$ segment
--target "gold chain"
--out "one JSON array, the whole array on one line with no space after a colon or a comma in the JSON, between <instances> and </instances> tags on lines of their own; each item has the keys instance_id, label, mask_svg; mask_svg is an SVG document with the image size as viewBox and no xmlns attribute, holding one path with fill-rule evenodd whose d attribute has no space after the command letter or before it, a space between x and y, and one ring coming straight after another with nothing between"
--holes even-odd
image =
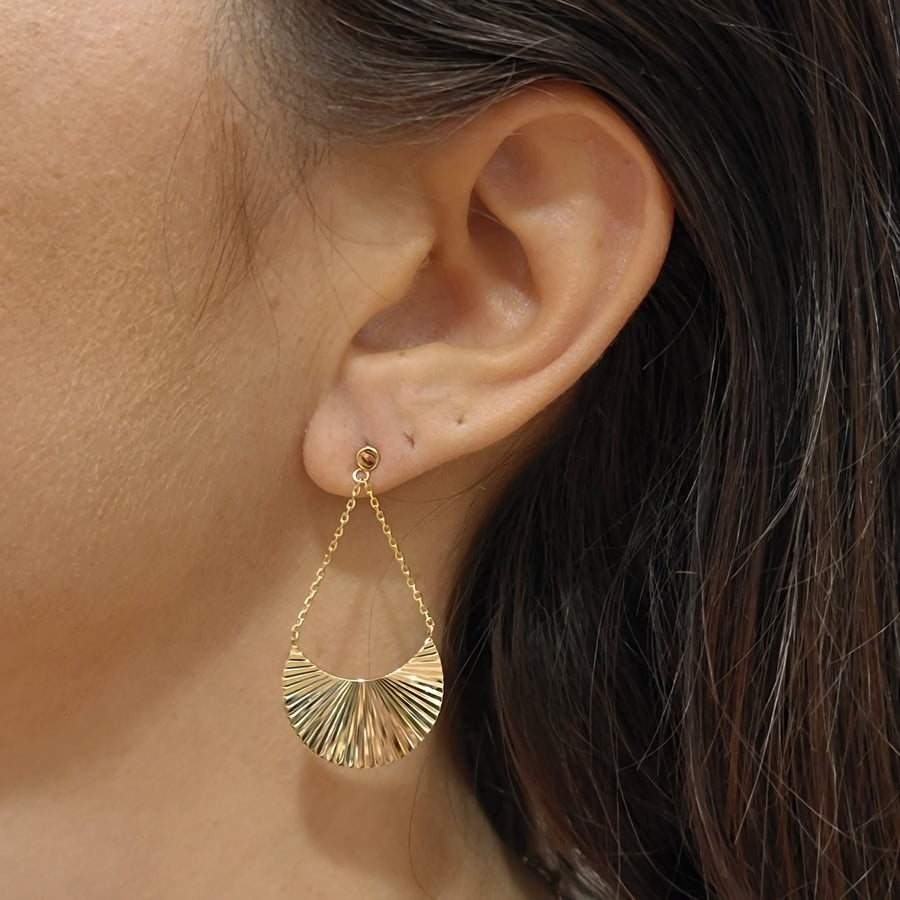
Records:
<instances>
[{"instance_id":1,"label":"gold chain","mask_svg":"<svg viewBox=\"0 0 900 900\"><path fill-rule=\"evenodd\" d=\"M355 483L352 493L340 518L339 524L328 547L297 618L291 630L292 646L297 647L300 629L303 624L323 579L361 492L365 488L369 502L405 578L407 587L411 590L413 596L425 621L429 636L433 635L434 621L429 612L411 574L410 570L385 518L384 514L369 482L369 472L361 468L352 473Z\"/></svg>"},{"instance_id":2,"label":"gold chain","mask_svg":"<svg viewBox=\"0 0 900 900\"><path fill-rule=\"evenodd\" d=\"M421 613L425 620L429 636L433 635L434 627L434 622L428 610L411 574L410 570L385 518L384 514L368 480L368 473L363 473L367 476L362 479L370 504L373 509L403 574L406 579L407 587L411 590L413 597L417 602Z\"/></svg>"}]
</instances>

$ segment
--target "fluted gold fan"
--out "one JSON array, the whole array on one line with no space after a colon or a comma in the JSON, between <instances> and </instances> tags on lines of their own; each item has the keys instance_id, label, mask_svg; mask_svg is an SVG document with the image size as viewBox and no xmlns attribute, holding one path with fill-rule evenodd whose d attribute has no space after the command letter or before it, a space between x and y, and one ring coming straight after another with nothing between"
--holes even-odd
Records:
<instances>
[{"instance_id":1,"label":"fluted gold fan","mask_svg":"<svg viewBox=\"0 0 900 900\"><path fill-rule=\"evenodd\" d=\"M443 695L443 671L437 649L429 635L413 659L389 674L373 679L349 679L331 674L317 667L298 649L291 652L284 671L284 700L290 721L299 737L313 752L331 762L355 768L375 767L396 761L416 747L434 726L441 707Z\"/></svg>"}]
</instances>

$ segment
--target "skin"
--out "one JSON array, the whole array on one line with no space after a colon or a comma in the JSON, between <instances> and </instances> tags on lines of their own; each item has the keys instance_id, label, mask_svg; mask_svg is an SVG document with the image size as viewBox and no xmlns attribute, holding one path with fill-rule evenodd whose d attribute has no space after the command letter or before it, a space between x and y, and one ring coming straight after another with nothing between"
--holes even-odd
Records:
<instances>
[{"instance_id":1,"label":"skin","mask_svg":"<svg viewBox=\"0 0 900 900\"><path fill-rule=\"evenodd\" d=\"M672 201L644 149L598 99L563 85L516 98L430 143L378 149L337 145L295 191L258 115L235 101L234 70L213 55L222 28L201 0L32 0L27 5L0 0L0 480L0 895L11 898L256 896L385 897L541 896L544 888L499 846L459 772L444 719L420 750L388 769L361 773L330 767L305 750L286 723L279 684L293 621L341 512L357 448L369 439L384 455L373 482L440 629L459 551L495 492L540 432L542 416L610 342L653 281L666 251ZM302 646L322 667L358 678L394 668L417 650L425 630L366 510L356 513L304 630ZM473 190L492 215L469 216Z\"/></svg>"}]
</instances>

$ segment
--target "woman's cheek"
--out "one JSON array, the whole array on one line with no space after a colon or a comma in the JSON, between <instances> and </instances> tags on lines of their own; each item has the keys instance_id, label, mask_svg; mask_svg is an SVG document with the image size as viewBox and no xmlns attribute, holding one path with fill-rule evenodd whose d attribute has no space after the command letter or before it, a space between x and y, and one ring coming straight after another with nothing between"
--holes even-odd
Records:
<instances>
[{"instance_id":1,"label":"woman's cheek","mask_svg":"<svg viewBox=\"0 0 900 900\"><path fill-rule=\"evenodd\" d=\"M40 605L131 585L158 585L161 577L148 563L158 551L177 568L179 545L196 553L198 537L185 522L182 504L198 506L211 495L210 462L227 442L241 399L232 389L230 325L213 317L199 324L196 311L218 243L213 220L218 209L215 144L202 111L210 93L208 29L202 17L210 4L105 2L38 0L25 4L0 1L0 305L0 484L0 618L17 602L33 614Z\"/></svg>"}]
</instances>

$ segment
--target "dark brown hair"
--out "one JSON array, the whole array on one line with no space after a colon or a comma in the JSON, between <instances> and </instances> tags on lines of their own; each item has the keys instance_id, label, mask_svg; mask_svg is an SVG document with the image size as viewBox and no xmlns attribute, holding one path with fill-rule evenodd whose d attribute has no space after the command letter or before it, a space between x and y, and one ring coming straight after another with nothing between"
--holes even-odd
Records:
<instances>
[{"instance_id":1,"label":"dark brown hair","mask_svg":"<svg viewBox=\"0 0 900 900\"><path fill-rule=\"evenodd\" d=\"M519 853L538 848L573 893L640 897L886 897L900 892L900 450L900 25L893 0L243 0L268 83L292 114L334 131L375 141L449 121L537 79L562 77L587 85L615 104L656 154L678 201L676 232L660 281L607 353L584 378L564 417L505 492L475 542L457 595L448 638L457 667L453 716L482 800L501 834Z\"/></svg>"}]
</instances>

